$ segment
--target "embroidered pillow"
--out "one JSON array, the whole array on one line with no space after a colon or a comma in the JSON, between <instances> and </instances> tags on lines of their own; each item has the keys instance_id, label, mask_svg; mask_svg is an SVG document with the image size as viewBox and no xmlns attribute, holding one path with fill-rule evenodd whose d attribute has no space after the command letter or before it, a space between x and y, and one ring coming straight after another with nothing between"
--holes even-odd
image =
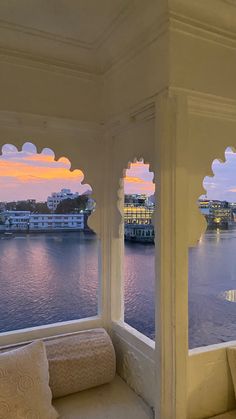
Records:
<instances>
[{"instance_id":1,"label":"embroidered pillow","mask_svg":"<svg viewBox=\"0 0 236 419\"><path fill-rule=\"evenodd\" d=\"M52 399L52 394L49 385L49 380L48 363L43 341L37 341L21 348L13 350L0 354L0 419L57 419L59 416L51 403Z\"/></svg>"}]
</instances>

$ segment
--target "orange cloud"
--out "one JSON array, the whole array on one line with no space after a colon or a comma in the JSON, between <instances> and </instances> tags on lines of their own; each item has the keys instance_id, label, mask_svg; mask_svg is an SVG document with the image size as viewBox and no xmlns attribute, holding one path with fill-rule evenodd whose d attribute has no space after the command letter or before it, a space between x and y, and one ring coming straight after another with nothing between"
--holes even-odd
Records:
<instances>
[{"instance_id":1,"label":"orange cloud","mask_svg":"<svg viewBox=\"0 0 236 419\"><path fill-rule=\"evenodd\" d=\"M82 170L76 170L70 171L71 163L66 157L62 157L56 160L52 150L46 150L40 154L36 153L33 148L27 150L26 147L19 152L14 148L6 148L0 157L0 199L6 201L33 198L39 200L45 200L53 191L57 191L63 188L68 188L81 193L91 189L90 185L83 184L84 176Z\"/></svg>"},{"instance_id":2,"label":"orange cloud","mask_svg":"<svg viewBox=\"0 0 236 419\"><path fill-rule=\"evenodd\" d=\"M40 166L27 164L24 160L22 163L13 161L11 162L4 160L0 160L0 177L12 177L17 178L20 182L21 180L25 181L27 180L32 181L35 179L49 180L56 179L69 179L73 180L77 179L80 183L83 180L84 176L81 170L77 170L71 171L67 168L61 167L57 167L55 161L55 167ZM42 159L39 160L42 161Z\"/></svg>"},{"instance_id":3,"label":"orange cloud","mask_svg":"<svg viewBox=\"0 0 236 419\"><path fill-rule=\"evenodd\" d=\"M133 168L140 168L138 167L142 168L149 169L149 164L144 163L141 161L139 162L131 163L130 165L130 169L127 170L129 170Z\"/></svg>"},{"instance_id":4,"label":"orange cloud","mask_svg":"<svg viewBox=\"0 0 236 419\"><path fill-rule=\"evenodd\" d=\"M53 155L39 154L29 154L23 157L22 156L22 160L38 161L47 162L52 162L54 161L54 157Z\"/></svg>"},{"instance_id":5,"label":"orange cloud","mask_svg":"<svg viewBox=\"0 0 236 419\"><path fill-rule=\"evenodd\" d=\"M144 180L138 177L126 176L124 179L125 182L134 183L141 183L145 182Z\"/></svg>"}]
</instances>

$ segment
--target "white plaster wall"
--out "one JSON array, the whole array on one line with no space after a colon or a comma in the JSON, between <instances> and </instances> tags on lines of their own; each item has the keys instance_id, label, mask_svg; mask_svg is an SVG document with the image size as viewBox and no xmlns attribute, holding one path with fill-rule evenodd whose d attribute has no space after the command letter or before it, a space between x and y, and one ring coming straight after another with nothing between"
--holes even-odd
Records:
<instances>
[{"instance_id":1,"label":"white plaster wall","mask_svg":"<svg viewBox=\"0 0 236 419\"><path fill-rule=\"evenodd\" d=\"M174 87L182 88L223 97L235 99L236 95L235 73L236 71L236 56L234 43L231 45L224 44L224 38L219 37L215 39L211 33L203 30L198 30L190 24L187 28L176 23L173 23L170 33L170 85Z\"/></svg>"},{"instance_id":2,"label":"white plaster wall","mask_svg":"<svg viewBox=\"0 0 236 419\"><path fill-rule=\"evenodd\" d=\"M69 72L62 74L53 67L48 66L47 69L40 69L40 62L37 68L32 68L29 63L24 62L20 65L0 60L0 110L18 112L22 112L67 118L83 121L90 121L95 122L99 121L101 117L100 110L100 94L101 94L99 77L87 74L80 75L78 71L76 76L71 76Z\"/></svg>"},{"instance_id":3,"label":"white plaster wall","mask_svg":"<svg viewBox=\"0 0 236 419\"><path fill-rule=\"evenodd\" d=\"M226 411L235 409L236 404L232 380L227 358L226 348L227 344L213 345L206 348L191 350L188 363L188 419L197 419L208 418L224 412Z\"/></svg>"},{"instance_id":4,"label":"white plaster wall","mask_svg":"<svg viewBox=\"0 0 236 419\"><path fill-rule=\"evenodd\" d=\"M140 51L134 55L130 49L129 59L120 62L104 74L103 106L105 121L113 116L118 115L133 106L137 106L140 102L144 101L153 96L168 85L169 75L168 65L169 55L168 33L166 32L166 28L162 28L162 30L149 44L144 46L140 45Z\"/></svg>"},{"instance_id":5,"label":"white plaster wall","mask_svg":"<svg viewBox=\"0 0 236 419\"><path fill-rule=\"evenodd\" d=\"M115 349L117 361L117 372L138 395L140 395L153 409L155 406L155 386L156 388L155 370L154 343L147 344L138 332L133 331L133 333L127 332L130 328L126 326L113 324L112 339ZM146 341L148 341L147 337Z\"/></svg>"}]
</instances>

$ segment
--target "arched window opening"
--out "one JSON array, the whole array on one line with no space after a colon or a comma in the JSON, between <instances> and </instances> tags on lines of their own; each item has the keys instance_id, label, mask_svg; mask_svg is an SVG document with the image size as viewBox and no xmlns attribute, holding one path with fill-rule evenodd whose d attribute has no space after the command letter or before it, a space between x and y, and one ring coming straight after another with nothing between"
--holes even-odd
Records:
<instances>
[{"instance_id":1,"label":"arched window opening","mask_svg":"<svg viewBox=\"0 0 236 419\"><path fill-rule=\"evenodd\" d=\"M201 212L207 223L207 228L196 247L189 250L189 347L193 348L213 344L225 342L236 339L236 266L235 261L236 239L236 154L228 147L225 152L225 162L214 160L212 166L213 176L204 178L203 185L206 191L205 195L200 196L198 203Z\"/></svg>"},{"instance_id":2,"label":"arched window opening","mask_svg":"<svg viewBox=\"0 0 236 419\"><path fill-rule=\"evenodd\" d=\"M15 330L90 317L98 314L98 266L99 244L95 234L89 228L87 222L89 215L95 210L95 206L90 185L83 183L84 175L81 170L70 170L70 161L64 157L55 160L54 152L48 148L44 148L40 154L32 143L26 142L20 151L13 145L7 144L2 147L2 154L0 158L0 252L1 256L0 273L0 332Z\"/></svg>"},{"instance_id":3,"label":"arched window opening","mask_svg":"<svg viewBox=\"0 0 236 419\"><path fill-rule=\"evenodd\" d=\"M124 237L125 241L124 250L124 318L125 322L151 339L155 339L155 301L154 292L155 270L155 255L153 218L155 207L155 186L153 182L153 173L149 171L149 164L145 164L143 159L130 164L130 168L126 170L124 181Z\"/></svg>"}]
</instances>

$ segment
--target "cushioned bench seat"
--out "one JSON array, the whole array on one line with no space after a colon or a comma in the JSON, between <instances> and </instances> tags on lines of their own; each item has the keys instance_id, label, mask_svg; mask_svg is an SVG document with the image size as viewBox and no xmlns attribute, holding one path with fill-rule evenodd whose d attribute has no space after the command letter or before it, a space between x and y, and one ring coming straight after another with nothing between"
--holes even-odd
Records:
<instances>
[{"instance_id":1,"label":"cushioned bench seat","mask_svg":"<svg viewBox=\"0 0 236 419\"><path fill-rule=\"evenodd\" d=\"M230 411L223 414L212 417L211 419L236 419L236 410L232 410L234 411Z\"/></svg>"},{"instance_id":2,"label":"cushioned bench seat","mask_svg":"<svg viewBox=\"0 0 236 419\"><path fill-rule=\"evenodd\" d=\"M153 419L154 417L152 410L141 398L136 395L120 377L116 375L115 379L111 383L107 384L70 395L56 399L54 399L53 404L57 410L61 419L127 419Z\"/></svg>"}]
</instances>

